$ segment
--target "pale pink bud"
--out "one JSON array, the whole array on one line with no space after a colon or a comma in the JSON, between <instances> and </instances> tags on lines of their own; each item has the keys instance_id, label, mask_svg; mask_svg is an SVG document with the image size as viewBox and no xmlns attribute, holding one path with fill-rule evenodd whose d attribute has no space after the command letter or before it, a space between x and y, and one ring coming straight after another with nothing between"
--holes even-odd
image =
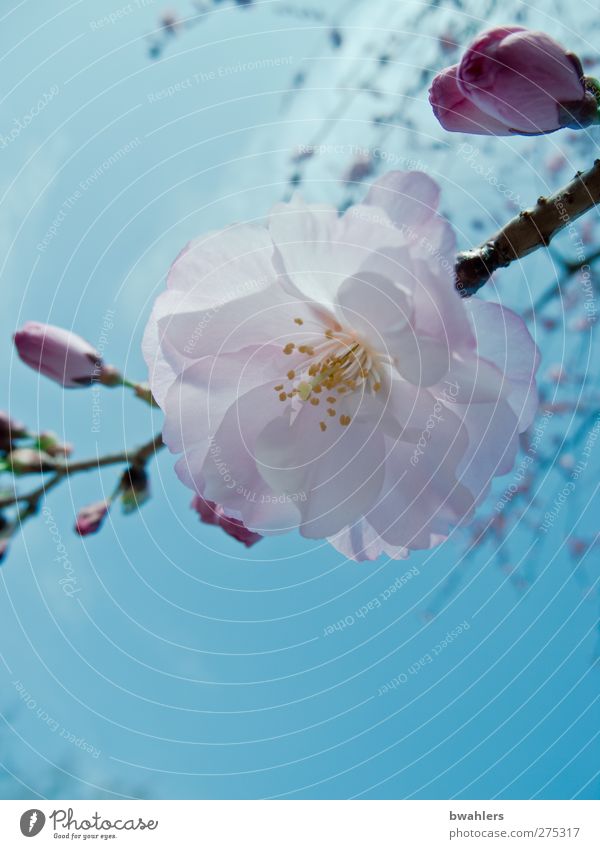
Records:
<instances>
[{"instance_id":1,"label":"pale pink bud","mask_svg":"<svg viewBox=\"0 0 600 849\"><path fill-rule=\"evenodd\" d=\"M76 334L58 327L34 322L27 322L22 329L13 336L19 357L29 366L67 388L75 388L89 385L95 380L100 380L104 368L99 354L89 343Z\"/></svg>"},{"instance_id":2,"label":"pale pink bud","mask_svg":"<svg viewBox=\"0 0 600 849\"><path fill-rule=\"evenodd\" d=\"M89 505L81 509L76 518L75 532L81 536L86 536L97 532L100 528L110 509L110 502L106 501L101 501Z\"/></svg>"},{"instance_id":3,"label":"pale pink bud","mask_svg":"<svg viewBox=\"0 0 600 849\"><path fill-rule=\"evenodd\" d=\"M196 495L192 501L191 506L198 514L202 522L211 525L215 525L220 527L229 535L238 541L243 543L246 547L250 547L262 539L261 535L246 528L242 521L226 516L222 508L214 502L204 499L201 495Z\"/></svg>"},{"instance_id":4,"label":"pale pink bud","mask_svg":"<svg viewBox=\"0 0 600 849\"><path fill-rule=\"evenodd\" d=\"M51 470L56 467L55 461L50 455L43 451L31 448L19 448L9 453L8 460L15 475L34 473L39 473Z\"/></svg>"},{"instance_id":5,"label":"pale pink bud","mask_svg":"<svg viewBox=\"0 0 600 849\"><path fill-rule=\"evenodd\" d=\"M530 134L548 133L566 126L577 128L588 125L596 120L598 109L595 97L585 88L581 62L545 33L517 27L497 27L480 34L467 49L458 67L457 76L458 85L463 94L473 105L504 126L507 132Z\"/></svg>"}]
</instances>

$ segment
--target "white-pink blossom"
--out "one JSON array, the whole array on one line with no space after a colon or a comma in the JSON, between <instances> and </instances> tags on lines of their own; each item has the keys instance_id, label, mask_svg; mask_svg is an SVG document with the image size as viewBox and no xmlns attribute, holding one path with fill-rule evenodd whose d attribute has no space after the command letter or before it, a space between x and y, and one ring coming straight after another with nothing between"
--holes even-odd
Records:
<instances>
[{"instance_id":1,"label":"white-pink blossom","mask_svg":"<svg viewBox=\"0 0 600 849\"><path fill-rule=\"evenodd\" d=\"M446 538L452 529L471 518L494 477L511 471L518 447L518 435L531 424L537 405L535 382L538 352L523 321L507 308L478 299L461 300L453 286L455 240L451 226L436 213L440 188L421 172L391 172L372 185L364 202L340 214L330 205L307 205L299 196L274 208L266 224L241 224L210 233L191 242L171 266L167 289L157 300L145 334L144 347L153 395L165 413L164 441L179 458L175 469L185 484L251 530L266 535L297 529L310 539L328 538L344 555L357 560L406 557L411 549L428 549Z\"/></svg>"}]
</instances>

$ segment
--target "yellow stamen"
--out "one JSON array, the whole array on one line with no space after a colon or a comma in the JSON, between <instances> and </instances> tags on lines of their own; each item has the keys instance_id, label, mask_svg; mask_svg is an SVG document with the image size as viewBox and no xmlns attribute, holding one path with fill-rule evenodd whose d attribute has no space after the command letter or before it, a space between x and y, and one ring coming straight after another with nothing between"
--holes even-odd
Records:
<instances>
[{"instance_id":1,"label":"yellow stamen","mask_svg":"<svg viewBox=\"0 0 600 849\"><path fill-rule=\"evenodd\" d=\"M321 431L326 431L327 427L326 423L322 421L319 423Z\"/></svg>"},{"instance_id":2,"label":"yellow stamen","mask_svg":"<svg viewBox=\"0 0 600 849\"><path fill-rule=\"evenodd\" d=\"M341 426L345 426L349 425L351 421L351 417L347 415L341 415L339 419Z\"/></svg>"},{"instance_id":3,"label":"yellow stamen","mask_svg":"<svg viewBox=\"0 0 600 849\"><path fill-rule=\"evenodd\" d=\"M295 318L294 321L297 325L303 325L304 322L303 321L301 318Z\"/></svg>"}]
</instances>

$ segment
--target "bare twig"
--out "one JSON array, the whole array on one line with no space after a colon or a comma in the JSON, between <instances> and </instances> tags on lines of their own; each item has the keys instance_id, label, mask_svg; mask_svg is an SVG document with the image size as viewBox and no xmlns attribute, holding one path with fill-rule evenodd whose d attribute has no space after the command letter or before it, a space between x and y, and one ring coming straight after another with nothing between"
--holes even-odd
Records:
<instances>
[{"instance_id":1,"label":"bare twig","mask_svg":"<svg viewBox=\"0 0 600 849\"><path fill-rule=\"evenodd\" d=\"M594 165L588 171L578 172L567 186L548 198L541 196L533 208L520 213L488 240L475 249L459 253L455 264L456 286L461 295L468 297L477 292L497 269L508 266L517 259L521 259L540 247L547 246L557 233L600 202L600 160L595 160ZM582 263L568 265L569 271L574 271L583 266Z\"/></svg>"},{"instance_id":2,"label":"bare twig","mask_svg":"<svg viewBox=\"0 0 600 849\"><path fill-rule=\"evenodd\" d=\"M79 461L56 464L52 471L52 476L31 492L20 495L16 493L0 499L0 509L17 504L25 504L26 515L35 512L39 503L46 493L55 487L68 477L75 474L111 465L126 464L133 466L143 466L156 453L164 446L160 432L146 443L133 451L129 450Z\"/></svg>"}]
</instances>

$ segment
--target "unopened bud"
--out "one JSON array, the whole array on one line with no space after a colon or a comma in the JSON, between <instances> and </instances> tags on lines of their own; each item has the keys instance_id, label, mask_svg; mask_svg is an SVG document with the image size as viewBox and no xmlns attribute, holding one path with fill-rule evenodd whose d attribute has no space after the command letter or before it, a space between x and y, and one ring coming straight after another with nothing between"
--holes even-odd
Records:
<instances>
[{"instance_id":1,"label":"unopened bud","mask_svg":"<svg viewBox=\"0 0 600 849\"><path fill-rule=\"evenodd\" d=\"M51 456L45 452L30 448L20 448L11 452L8 457L8 462L14 475L18 475L32 473L39 473L57 468L55 462Z\"/></svg>"},{"instance_id":2,"label":"unopened bud","mask_svg":"<svg viewBox=\"0 0 600 849\"><path fill-rule=\"evenodd\" d=\"M14 342L20 357L27 365L67 388L78 388L90 385L93 381L101 379L105 367L99 353L83 338L67 330L50 325L33 322L27 322L22 329L14 335Z\"/></svg>"},{"instance_id":3,"label":"unopened bud","mask_svg":"<svg viewBox=\"0 0 600 849\"><path fill-rule=\"evenodd\" d=\"M77 515L75 527L75 532L81 536L86 536L97 532L100 528L110 509L110 501L101 501L89 505L81 509Z\"/></svg>"},{"instance_id":4,"label":"unopened bud","mask_svg":"<svg viewBox=\"0 0 600 849\"><path fill-rule=\"evenodd\" d=\"M134 511L144 504L150 497L150 491L149 478L145 468L141 466L133 465L124 472L121 483L121 500L122 508L124 513L130 513Z\"/></svg>"},{"instance_id":5,"label":"unopened bud","mask_svg":"<svg viewBox=\"0 0 600 849\"><path fill-rule=\"evenodd\" d=\"M67 457L71 455L73 451L73 446L69 443L62 443L57 435L52 432L44 432L37 438L39 449L52 457Z\"/></svg>"}]
</instances>

